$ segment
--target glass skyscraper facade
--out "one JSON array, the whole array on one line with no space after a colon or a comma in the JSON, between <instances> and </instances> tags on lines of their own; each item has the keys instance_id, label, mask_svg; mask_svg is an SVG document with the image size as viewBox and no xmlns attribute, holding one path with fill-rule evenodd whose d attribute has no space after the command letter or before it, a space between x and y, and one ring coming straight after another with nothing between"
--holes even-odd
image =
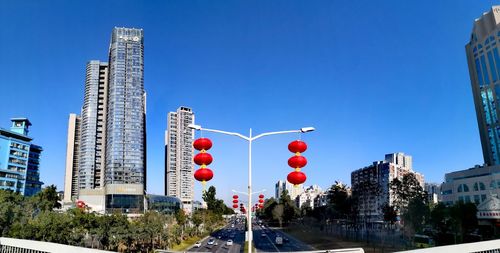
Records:
<instances>
[{"instance_id":1,"label":"glass skyscraper facade","mask_svg":"<svg viewBox=\"0 0 500 253\"><path fill-rule=\"evenodd\" d=\"M145 114L145 96L143 78L143 29L119 28L113 29L109 54L109 85L106 146L106 184L144 184L145 180L145 126L144 122Z\"/></svg>"},{"instance_id":2,"label":"glass skyscraper facade","mask_svg":"<svg viewBox=\"0 0 500 253\"><path fill-rule=\"evenodd\" d=\"M85 94L81 116L70 116L68 131L68 143L67 148L65 189L67 189L65 200L72 200L77 198L83 201L94 211L101 213L105 212L140 213L144 210L144 199L146 180L146 138L145 119L146 95L144 90L143 69L143 30L131 28L113 28L109 50L109 63L94 60L89 62L86 69ZM73 189L77 185L79 193L75 196Z\"/></svg>"},{"instance_id":3,"label":"glass skyscraper facade","mask_svg":"<svg viewBox=\"0 0 500 253\"><path fill-rule=\"evenodd\" d=\"M496 165L500 164L500 123L498 119L499 112L500 89L500 6L493 6L491 10L485 13L479 18L475 20L472 33L469 42L466 46L466 51L472 88L476 112L482 147L484 160L487 165Z\"/></svg>"}]
</instances>

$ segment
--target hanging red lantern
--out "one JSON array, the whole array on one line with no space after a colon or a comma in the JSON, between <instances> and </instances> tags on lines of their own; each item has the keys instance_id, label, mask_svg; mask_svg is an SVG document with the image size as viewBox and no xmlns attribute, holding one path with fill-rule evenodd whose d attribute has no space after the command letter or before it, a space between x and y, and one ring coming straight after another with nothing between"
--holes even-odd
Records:
<instances>
[{"instance_id":1,"label":"hanging red lantern","mask_svg":"<svg viewBox=\"0 0 500 253\"><path fill-rule=\"evenodd\" d=\"M195 179L199 181L204 182L211 180L213 177L213 171L208 168L201 168L197 170L196 171L194 175Z\"/></svg>"},{"instance_id":2,"label":"hanging red lantern","mask_svg":"<svg viewBox=\"0 0 500 253\"><path fill-rule=\"evenodd\" d=\"M304 183L306 180L306 175L303 173L299 171L294 171L290 173L289 173L287 177L288 182L292 183L290 184L298 185Z\"/></svg>"},{"instance_id":3,"label":"hanging red lantern","mask_svg":"<svg viewBox=\"0 0 500 253\"><path fill-rule=\"evenodd\" d=\"M235 209L239 207L238 206L237 204L233 204L233 208Z\"/></svg>"},{"instance_id":4,"label":"hanging red lantern","mask_svg":"<svg viewBox=\"0 0 500 253\"><path fill-rule=\"evenodd\" d=\"M293 168L300 168L305 167L307 163L307 159L304 156L296 155L288 159L288 165Z\"/></svg>"},{"instance_id":5,"label":"hanging red lantern","mask_svg":"<svg viewBox=\"0 0 500 253\"><path fill-rule=\"evenodd\" d=\"M200 165L209 165L211 164L213 160L212 156L209 153L203 152L195 155L193 159L195 163L195 164Z\"/></svg>"},{"instance_id":6,"label":"hanging red lantern","mask_svg":"<svg viewBox=\"0 0 500 253\"><path fill-rule=\"evenodd\" d=\"M259 208L262 208L260 209L264 208L264 204L259 204Z\"/></svg>"},{"instance_id":7,"label":"hanging red lantern","mask_svg":"<svg viewBox=\"0 0 500 253\"><path fill-rule=\"evenodd\" d=\"M264 196L265 195L261 194L260 193L259 198L264 198Z\"/></svg>"},{"instance_id":8,"label":"hanging red lantern","mask_svg":"<svg viewBox=\"0 0 500 253\"><path fill-rule=\"evenodd\" d=\"M193 147L197 150L201 151L202 150L208 150L212 147L212 143L210 139L206 138L199 138L193 142Z\"/></svg>"},{"instance_id":9,"label":"hanging red lantern","mask_svg":"<svg viewBox=\"0 0 500 253\"><path fill-rule=\"evenodd\" d=\"M306 151L307 149L307 144L304 142L300 140L296 140L289 143L288 148L290 152L297 153L302 153Z\"/></svg>"},{"instance_id":10,"label":"hanging red lantern","mask_svg":"<svg viewBox=\"0 0 500 253\"><path fill-rule=\"evenodd\" d=\"M76 204L78 208L84 208L86 204L85 203L84 201L80 200L78 200Z\"/></svg>"},{"instance_id":11,"label":"hanging red lantern","mask_svg":"<svg viewBox=\"0 0 500 253\"><path fill-rule=\"evenodd\" d=\"M264 203L264 200L263 199L259 199L258 202L260 203Z\"/></svg>"},{"instance_id":12,"label":"hanging red lantern","mask_svg":"<svg viewBox=\"0 0 500 253\"><path fill-rule=\"evenodd\" d=\"M238 195L233 195L233 199L238 199Z\"/></svg>"},{"instance_id":13,"label":"hanging red lantern","mask_svg":"<svg viewBox=\"0 0 500 253\"><path fill-rule=\"evenodd\" d=\"M234 198L233 203L237 204L239 202L237 201L239 200L235 199Z\"/></svg>"}]
</instances>

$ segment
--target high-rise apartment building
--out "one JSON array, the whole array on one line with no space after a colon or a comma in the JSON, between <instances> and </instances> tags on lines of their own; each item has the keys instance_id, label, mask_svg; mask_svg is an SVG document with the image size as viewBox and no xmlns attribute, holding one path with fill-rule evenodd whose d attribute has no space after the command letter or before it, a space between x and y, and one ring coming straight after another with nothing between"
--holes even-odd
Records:
<instances>
[{"instance_id":1,"label":"high-rise apartment building","mask_svg":"<svg viewBox=\"0 0 500 253\"><path fill-rule=\"evenodd\" d=\"M280 199L282 194L285 189L292 200L295 200L296 197L304 192L304 190L303 185L299 185L295 186L287 181L285 180L279 180L275 185L275 199L278 200Z\"/></svg>"},{"instance_id":2,"label":"high-rise apartment building","mask_svg":"<svg viewBox=\"0 0 500 253\"><path fill-rule=\"evenodd\" d=\"M32 196L39 192L43 183L40 180L40 155L43 150L41 147L31 143L32 138L28 136L30 121L26 118L13 118L10 130L0 128L0 189L7 190L18 193L25 196Z\"/></svg>"},{"instance_id":3,"label":"high-rise apartment building","mask_svg":"<svg viewBox=\"0 0 500 253\"><path fill-rule=\"evenodd\" d=\"M67 203L75 200L78 196L78 183L79 173L78 169L79 161L80 135L81 120L80 116L71 113L69 117L67 139L66 162L65 176L64 195L63 201Z\"/></svg>"},{"instance_id":4,"label":"high-rise apartment building","mask_svg":"<svg viewBox=\"0 0 500 253\"><path fill-rule=\"evenodd\" d=\"M424 180L423 175L412 170L412 157L402 153L386 154L384 161L375 161L372 165L356 170L351 173L351 179L352 193L358 200L358 208L359 216L371 221L383 220L382 206L386 204L392 205L395 197L389 187L389 183L396 178L402 180L403 176L408 173L413 173L423 189L424 185Z\"/></svg>"},{"instance_id":5,"label":"high-rise apartment building","mask_svg":"<svg viewBox=\"0 0 500 253\"><path fill-rule=\"evenodd\" d=\"M176 112L170 112L168 115L167 129L165 139L165 195L177 197L182 201L185 211L192 212L194 197L194 182L193 175L194 171L193 156L193 148L194 130L188 127L189 124L194 124L194 114L191 108L180 106Z\"/></svg>"},{"instance_id":6,"label":"high-rise apartment building","mask_svg":"<svg viewBox=\"0 0 500 253\"><path fill-rule=\"evenodd\" d=\"M146 180L146 131L145 127L146 107L146 94L144 89L143 68L143 30L131 28L113 28L109 50L109 64L98 61L91 61L87 64L84 101L82 109L80 127L76 115L73 123L70 115L70 124L68 134L68 143L65 188L65 195L74 198L74 187L78 187L78 198L87 202L91 208L98 212L110 212L119 211L125 213L140 213L144 208L144 199ZM75 169L77 172L77 184L73 182Z\"/></svg>"},{"instance_id":7,"label":"high-rise apartment building","mask_svg":"<svg viewBox=\"0 0 500 253\"><path fill-rule=\"evenodd\" d=\"M484 161L487 165L500 165L500 123L498 119L499 112L500 84L500 6L493 6L491 11L485 13L479 18L475 20L469 42L466 45L466 51L474 101L479 130L483 153Z\"/></svg>"}]
</instances>

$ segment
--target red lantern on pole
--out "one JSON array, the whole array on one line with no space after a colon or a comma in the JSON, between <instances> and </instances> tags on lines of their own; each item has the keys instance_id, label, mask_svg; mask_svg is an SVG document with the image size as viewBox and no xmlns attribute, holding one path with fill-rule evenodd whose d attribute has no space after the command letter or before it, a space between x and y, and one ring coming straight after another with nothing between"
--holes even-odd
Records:
<instances>
[{"instance_id":1,"label":"red lantern on pole","mask_svg":"<svg viewBox=\"0 0 500 253\"><path fill-rule=\"evenodd\" d=\"M290 152L295 153L302 153L306 151L307 149L307 144L304 142L300 140L296 140L289 143L288 148Z\"/></svg>"},{"instance_id":2,"label":"red lantern on pole","mask_svg":"<svg viewBox=\"0 0 500 253\"><path fill-rule=\"evenodd\" d=\"M239 207L238 206L237 204L233 204L233 208L235 209Z\"/></svg>"},{"instance_id":3,"label":"red lantern on pole","mask_svg":"<svg viewBox=\"0 0 500 253\"><path fill-rule=\"evenodd\" d=\"M261 194L260 193L259 198L263 199L261 198L264 198L264 196L265 195Z\"/></svg>"},{"instance_id":4,"label":"red lantern on pole","mask_svg":"<svg viewBox=\"0 0 500 253\"><path fill-rule=\"evenodd\" d=\"M233 199L238 199L238 195L233 195Z\"/></svg>"},{"instance_id":5,"label":"red lantern on pole","mask_svg":"<svg viewBox=\"0 0 500 253\"><path fill-rule=\"evenodd\" d=\"M264 205L263 204L259 204L259 208L262 208L260 209L264 208Z\"/></svg>"},{"instance_id":6,"label":"red lantern on pole","mask_svg":"<svg viewBox=\"0 0 500 253\"><path fill-rule=\"evenodd\" d=\"M305 182L306 180L306 176L302 171L301 173L301 169L307 165L307 159L300 154L307 150L307 144L300 140L290 142L288 146L288 150L296 154L288 159L288 165L296 170L290 173L287 177L287 181L296 186Z\"/></svg>"},{"instance_id":7,"label":"red lantern on pole","mask_svg":"<svg viewBox=\"0 0 500 253\"><path fill-rule=\"evenodd\" d=\"M195 163L195 164L200 165L209 165L211 164L213 160L212 156L208 153L204 152L205 153L199 153L195 155L193 159Z\"/></svg>"},{"instance_id":8,"label":"red lantern on pole","mask_svg":"<svg viewBox=\"0 0 500 253\"><path fill-rule=\"evenodd\" d=\"M290 184L298 185L304 183L306 180L306 175L303 173L299 171L294 171L290 173L289 173L287 177L288 182L292 183Z\"/></svg>"},{"instance_id":9,"label":"red lantern on pole","mask_svg":"<svg viewBox=\"0 0 500 253\"><path fill-rule=\"evenodd\" d=\"M259 199L258 202L260 203L264 203L264 199Z\"/></svg>"},{"instance_id":10,"label":"red lantern on pole","mask_svg":"<svg viewBox=\"0 0 500 253\"><path fill-rule=\"evenodd\" d=\"M238 200L237 199L233 199L233 203L237 204L238 202Z\"/></svg>"},{"instance_id":11,"label":"red lantern on pole","mask_svg":"<svg viewBox=\"0 0 500 253\"><path fill-rule=\"evenodd\" d=\"M211 180L213 177L213 171L208 168L203 168L203 167L197 170L196 169L194 176L196 180L200 181L204 184L207 181Z\"/></svg>"},{"instance_id":12,"label":"red lantern on pole","mask_svg":"<svg viewBox=\"0 0 500 253\"><path fill-rule=\"evenodd\" d=\"M201 151L205 150L205 151L209 150L212 146L212 143L210 139L206 138L199 138L193 142L193 147L197 150Z\"/></svg>"}]
</instances>

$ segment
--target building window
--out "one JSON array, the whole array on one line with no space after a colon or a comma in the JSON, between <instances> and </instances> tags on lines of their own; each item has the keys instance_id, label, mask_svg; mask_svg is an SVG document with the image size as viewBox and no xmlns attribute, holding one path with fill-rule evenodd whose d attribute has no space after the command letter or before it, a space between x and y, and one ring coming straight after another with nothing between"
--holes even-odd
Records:
<instances>
[{"instance_id":1,"label":"building window","mask_svg":"<svg viewBox=\"0 0 500 253\"><path fill-rule=\"evenodd\" d=\"M485 189L485 187L484 183L480 182L476 182L473 187L474 189L474 191L484 191Z\"/></svg>"},{"instance_id":2,"label":"building window","mask_svg":"<svg viewBox=\"0 0 500 253\"><path fill-rule=\"evenodd\" d=\"M459 185L459 186L457 191L460 192L469 192L469 189L467 185L466 184L463 184Z\"/></svg>"}]
</instances>

